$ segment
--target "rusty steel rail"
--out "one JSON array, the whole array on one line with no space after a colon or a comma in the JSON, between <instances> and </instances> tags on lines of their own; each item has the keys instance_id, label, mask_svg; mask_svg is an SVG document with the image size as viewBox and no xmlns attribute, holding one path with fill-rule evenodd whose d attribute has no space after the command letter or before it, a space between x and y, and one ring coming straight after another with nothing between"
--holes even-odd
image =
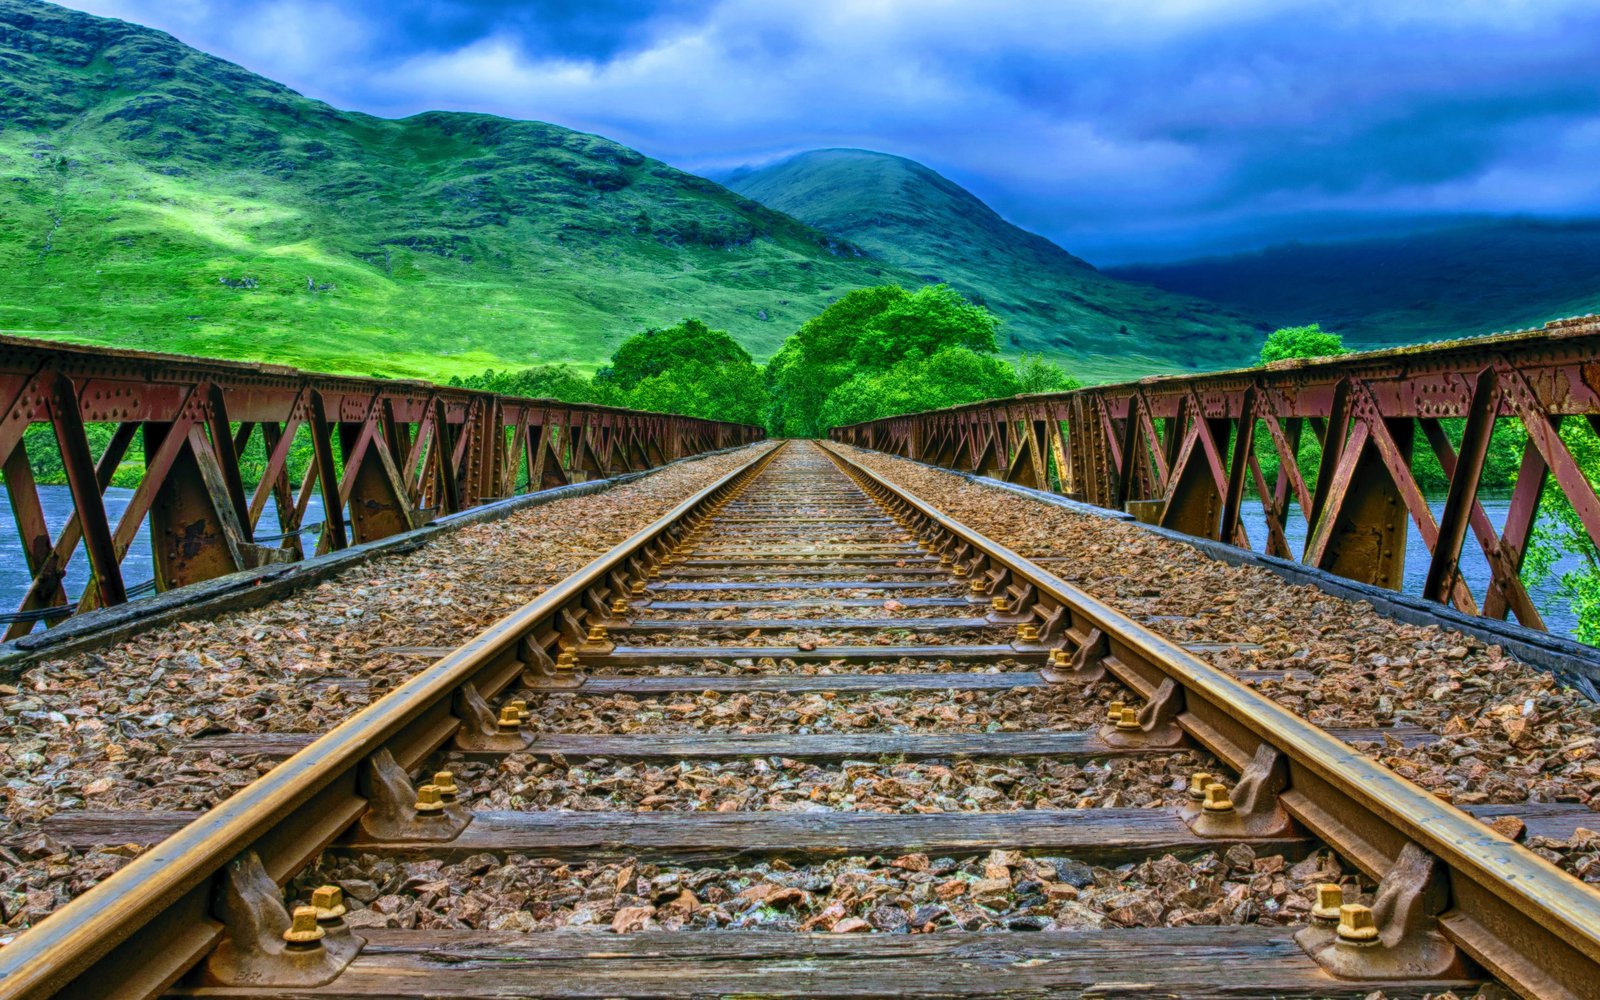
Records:
<instances>
[{"instance_id":1,"label":"rusty steel rail","mask_svg":"<svg viewBox=\"0 0 1600 1000\"><path fill-rule=\"evenodd\" d=\"M77 346L0 336L0 464L33 581L2 638L12 639L78 611L123 603L135 587L124 580L120 564L146 516L150 520L156 589L161 591L272 563L297 561L306 555L304 520L313 491L321 496L324 518L313 551L323 553L419 527L430 519L519 493L654 467L678 458L760 440L765 432L753 426L592 405L529 399L419 382L315 374L279 366ZM49 425L72 496L74 513L53 535L43 513L23 433L34 424ZM130 503L116 524L110 523L103 498L118 465L141 450L144 470ZM92 575L79 601L69 603L62 579L81 543ZM251 491L242 476L240 456L259 436L265 457L264 473ZM290 478L289 458L300 435L309 438L312 460L296 483ZM103 452L94 455L86 424L115 425ZM277 511L275 532L260 523L269 498Z\"/></svg>"},{"instance_id":2,"label":"rusty steel rail","mask_svg":"<svg viewBox=\"0 0 1600 1000\"><path fill-rule=\"evenodd\" d=\"M775 445L719 479L327 733L0 950L0 1000L51 997L147 997L159 993L202 959L225 934L216 912L225 869L247 855L258 856L267 874L281 884L363 817L384 808L396 773L392 765L411 769L444 744L491 698L527 672L557 687L571 674L568 649L583 645L588 629L606 619L607 609L642 584L707 511L763 468L783 445ZM402 772L399 777L408 805L417 797Z\"/></svg>"},{"instance_id":3,"label":"rusty steel rail","mask_svg":"<svg viewBox=\"0 0 1600 1000\"><path fill-rule=\"evenodd\" d=\"M1025 558L936 509L901 486L829 448L836 461L867 490L898 511L910 528L941 540L930 546L982 595L1003 596L1022 622L1037 628L1038 646L1055 649L1061 679L1091 680L1109 674L1147 700L1131 740L1164 738L1175 726L1243 775L1234 791L1239 829L1268 828L1286 813L1380 883L1380 901L1386 891L1399 898L1383 916L1408 925L1383 927L1385 944L1402 970L1429 961L1408 951L1439 934L1527 998L1593 998L1600 989L1600 892L1255 691Z\"/></svg>"},{"instance_id":4,"label":"rusty steel rail","mask_svg":"<svg viewBox=\"0 0 1600 1000\"><path fill-rule=\"evenodd\" d=\"M1403 581L1407 535L1413 526L1432 553L1422 596L1469 613L1545 628L1519 576L1544 490L1552 481L1576 510L1591 541L1600 547L1600 498L1558 432L1565 418L1580 418L1600 434L1600 316L1554 322L1538 330L1194 376L1149 378L1136 382L984 402L833 428L833 440L1055 492L1186 533L1249 548L1239 513L1251 488L1261 498L1267 528L1266 551L1356 580L1398 591ZM1477 498L1492 435L1513 425L1527 437L1506 523L1498 532ZM1451 482L1443 511L1436 520L1413 473L1418 429ZM1459 573L1460 554L1469 533L1486 555L1492 578L1480 602ZM1292 552L1285 527L1292 502L1309 525L1303 552ZM1265 481L1254 444L1262 434L1269 438L1280 465L1275 483ZM1303 477L1296 459L1308 428L1320 447L1316 476ZM1446 419L1465 422L1458 443L1442 423Z\"/></svg>"}]
</instances>

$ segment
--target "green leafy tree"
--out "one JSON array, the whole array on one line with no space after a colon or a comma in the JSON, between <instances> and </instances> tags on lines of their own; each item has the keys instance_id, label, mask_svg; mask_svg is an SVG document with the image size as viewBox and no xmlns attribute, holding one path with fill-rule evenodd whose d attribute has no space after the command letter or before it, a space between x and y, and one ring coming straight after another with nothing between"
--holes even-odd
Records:
<instances>
[{"instance_id":1,"label":"green leafy tree","mask_svg":"<svg viewBox=\"0 0 1600 1000\"><path fill-rule=\"evenodd\" d=\"M491 369L478 376L451 379L450 384L508 395L573 402L600 402L599 394L593 382L580 371L568 364L536 366L515 371L497 372Z\"/></svg>"},{"instance_id":2,"label":"green leafy tree","mask_svg":"<svg viewBox=\"0 0 1600 1000\"><path fill-rule=\"evenodd\" d=\"M818 436L847 412L860 412L860 405L843 401L871 386L907 399L909 373L887 381L872 382L871 376L887 372L903 363L925 360L950 348L983 355L995 352L999 321L984 308L969 302L947 286L933 285L911 292L894 285L852 291L807 322L790 338L768 366L768 384L773 401L768 424L775 433L791 436ZM833 393L847 383L860 379L838 399L827 418L823 414ZM936 401L930 405L949 405L949 401Z\"/></svg>"},{"instance_id":3,"label":"green leafy tree","mask_svg":"<svg viewBox=\"0 0 1600 1000\"><path fill-rule=\"evenodd\" d=\"M629 392L646 379L663 374L692 362L715 366L727 364L754 363L751 355L726 332L712 329L698 319L689 318L674 326L661 329L649 329L624 341L613 355L610 365L596 373L596 384L610 384Z\"/></svg>"},{"instance_id":4,"label":"green leafy tree","mask_svg":"<svg viewBox=\"0 0 1600 1000\"><path fill-rule=\"evenodd\" d=\"M950 346L930 356L905 360L884 371L859 373L830 392L821 410L821 423L830 427L893 415L1016 395L1020 387L1015 370L996 356L980 354L964 347Z\"/></svg>"},{"instance_id":5,"label":"green leafy tree","mask_svg":"<svg viewBox=\"0 0 1600 1000\"><path fill-rule=\"evenodd\" d=\"M1340 334L1323 331L1318 323L1303 326L1280 328L1268 336L1261 349L1260 363L1265 364L1291 358L1311 358L1342 355L1350 352L1344 347Z\"/></svg>"},{"instance_id":6,"label":"green leafy tree","mask_svg":"<svg viewBox=\"0 0 1600 1000\"><path fill-rule=\"evenodd\" d=\"M1600 555L1589 536L1577 512L1559 488L1547 487L1541 499L1539 514L1528 548L1522 576L1527 584L1555 582L1557 599L1569 601L1576 619L1575 638L1590 645L1600 645ZM1600 439L1578 422L1570 420L1562 427L1561 436L1591 484L1600 487ZM1566 566L1568 556L1576 557Z\"/></svg>"},{"instance_id":7,"label":"green leafy tree","mask_svg":"<svg viewBox=\"0 0 1600 1000\"><path fill-rule=\"evenodd\" d=\"M1042 354L1032 355L1024 353L1013 363L1020 394L1063 392L1079 388L1082 384L1057 364L1046 359Z\"/></svg>"}]
</instances>

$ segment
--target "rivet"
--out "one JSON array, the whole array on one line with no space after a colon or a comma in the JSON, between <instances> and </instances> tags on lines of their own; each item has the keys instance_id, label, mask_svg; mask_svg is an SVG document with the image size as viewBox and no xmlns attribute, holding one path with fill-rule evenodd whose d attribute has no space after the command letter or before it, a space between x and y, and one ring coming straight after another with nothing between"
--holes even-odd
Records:
<instances>
[{"instance_id":1,"label":"rivet","mask_svg":"<svg viewBox=\"0 0 1600 1000\"><path fill-rule=\"evenodd\" d=\"M338 886L326 885L313 890L311 901L312 908L316 911L316 918L319 924L334 924L340 922L347 912L343 899L342 889Z\"/></svg>"},{"instance_id":2,"label":"rivet","mask_svg":"<svg viewBox=\"0 0 1600 1000\"><path fill-rule=\"evenodd\" d=\"M1205 789L1213 780L1216 776L1206 772L1195 772L1191 777L1187 794L1190 799L1196 801L1203 801L1205 797Z\"/></svg>"},{"instance_id":3,"label":"rivet","mask_svg":"<svg viewBox=\"0 0 1600 1000\"><path fill-rule=\"evenodd\" d=\"M1313 919L1337 923L1340 917L1340 911L1344 903L1343 887L1338 884L1332 883L1320 883L1317 887L1317 899L1310 912Z\"/></svg>"},{"instance_id":4,"label":"rivet","mask_svg":"<svg viewBox=\"0 0 1600 1000\"><path fill-rule=\"evenodd\" d=\"M1227 786L1217 782L1213 782L1205 786L1202 808L1207 812L1220 813L1233 812L1234 804L1228 796Z\"/></svg>"},{"instance_id":5,"label":"rivet","mask_svg":"<svg viewBox=\"0 0 1600 1000\"><path fill-rule=\"evenodd\" d=\"M1125 707L1124 702L1120 701L1113 701L1108 705L1107 718L1107 722L1113 724L1119 722L1121 718L1123 708Z\"/></svg>"},{"instance_id":6,"label":"rivet","mask_svg":"<svg viewBox=\"0 0 1600 1000\"><path fill-rule=\"evenodd\" d=\"M283 933L283 938L290 948L298 950L308 950L321 947L321 941L326 935L325 929L319 925L317 909L313 906L298 906L293 910L291 927Z\"/></svg>"},{"instance_id":7,"label":"rivet","mask_svg":"<svg viewBox=\"0 0 1600 1000\"><path fill-rule=\"evenodd\" d=\"M1339 941L1354 945L1363 945L1370 944L1378 940L1379 932L1370 908L1360 904L1342 904L1339 909L1339 921L1336 931Z\"/></svg>"}]
</instances>

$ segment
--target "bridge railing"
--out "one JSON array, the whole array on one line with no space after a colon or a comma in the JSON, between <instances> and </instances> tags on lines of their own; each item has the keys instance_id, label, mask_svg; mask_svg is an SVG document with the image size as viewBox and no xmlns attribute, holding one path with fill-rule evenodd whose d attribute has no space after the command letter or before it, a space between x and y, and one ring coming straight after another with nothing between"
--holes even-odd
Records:
<instances>
[{"instance_id":1,"label":"bridge railing","mask_svg":"<svg viewBox=\"0 0 1600 1000\"><path fill-rule=\"evenodd\" d=\"M521 493L657 466L681 457L748 443L765 436L758 427L602 406L522 398L419 382L321 375L288 368L0 337L0 464L31 581L16 614L5 615L7 640L76 611L118 604L151 583L131 584L123 578L122 562L148 516L156 591L273 563L300 560L309 551L324 553L416 528L434 518ZM72 512L56 532L47 525L29 450L28 427L43 424L71 494ZM136 487L114 525L108 517L105 494L120 466L142 457ZM68 599L64 573L80 547L90 564L87 586L75 602ZM322 519L316 530L304 523L313 494L321 499ZM240 457L249 449L264 460L247 477ZM292 457L309 442L310 457L291 479ZM261 524L270 499L277 524Z\"/></svg>"},{"instance_id":2,"label":"bridge railing","mask_svg":"<svg viewBox=\"0 0 1600 1000\"><path fill-rule=\"evenodd\" d=\"M1159 377L1056 394L1024 396L876 420L831 430L834 440L1054 492L1197 536L1249 547L1240 512L1254 494L1265 512L1266 551L1360 581L1399 591L1403 580L1408 533L1414 526L1430 553L1422 596L1470 613L1545 627L1520 577L1543 493L1554 485L1571 505L1591 542L1600 547L1600 499L1559 431L1566 418L1581 419L1600 434L1600 316L1554 322L1538 330L1194 376ZM1493 524L1478 496L1493 434L1517 427L1508 440L1525 439L1504 525ZM1436 519L1413 467L1419 445L1432 451L1450 484L1441 514ZM1480 600L1463 579L1459 558L1469 533L1485 553L1491 578ZM1304 546L1293 552L1286 529L1291 504L1297 505L1307 525ZM1264 434L1278 460L1274 482L1264 478L1256 442ZM1315 441L1316 471L1304 475L1297 459L1307 438Z\"/></svg>"}]
</instances>

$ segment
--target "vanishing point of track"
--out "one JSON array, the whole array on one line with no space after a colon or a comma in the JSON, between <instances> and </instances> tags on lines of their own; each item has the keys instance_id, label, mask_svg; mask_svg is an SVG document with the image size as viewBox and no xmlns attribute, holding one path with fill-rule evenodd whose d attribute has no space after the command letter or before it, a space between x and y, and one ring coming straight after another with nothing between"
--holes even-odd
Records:
<instances>
[{"instance_id":1,"label":"vanishing point of track","mask_svg":"<svg viewBox=\"0 0 1600 1000\"><path fill-rule=\"evenodd\" d=\"M154 847L0 951L0 998L57 996L402 997L775 995L844 997L1025 995L1352 996L1469 990L1490 977L1529 997L1600 997L1600 894L1178 647L834 452L799 441L768 449L327 734L272 734L286 761L255 783L187 825L153 816L140 832ZM280 887L320 856L459 859L480 854L714 865L763 858L798 864L845 855L1050 855L1107 864L1238 846L1299 857L1324 844L1379 887L1367 907L1326 889L1305 927L1203 926L1034 933L909 927L934 933L830 934L751 930L648 930L632 934L349 928L337 889L284 903ZM920 761L972 757L1128 758L1186 747L1208 752L1234 773L1196 776L1189 804L1175 808L1022 810L1010 812L479 812L437 764L440 752L491 762L519 752L621 760L777 757L835 761L879 754ZM578 691L655 698L714 692L999 692L1054 686L1071 692L1126 691L1097 730L858 736L761 732L683 737L530 733L523 724L544 698ZM125 821L98 842L128 840ZM914 630L924 645L896 642Z\"/></svg>"}]
</instances>

